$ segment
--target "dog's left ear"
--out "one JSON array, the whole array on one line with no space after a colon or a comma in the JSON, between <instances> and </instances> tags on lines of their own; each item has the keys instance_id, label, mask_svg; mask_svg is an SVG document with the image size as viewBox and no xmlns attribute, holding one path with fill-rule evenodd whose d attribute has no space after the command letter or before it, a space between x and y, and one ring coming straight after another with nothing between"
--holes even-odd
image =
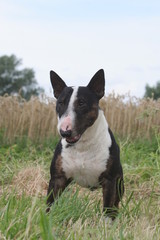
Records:
<instances>
[{"instance_id":1,"label":"dog's left ear","mask_svg":"<svg viewBox=\"0 0 160 240\"><path fill-rule=\"evenodd\" d=\"M100 99L104 96L105 86L105 82L104 71L103 69L99 69L101 70L97 71L90 81L87 87L93 92L95 93L98 99Z\"/></svg>"}]
</instances>

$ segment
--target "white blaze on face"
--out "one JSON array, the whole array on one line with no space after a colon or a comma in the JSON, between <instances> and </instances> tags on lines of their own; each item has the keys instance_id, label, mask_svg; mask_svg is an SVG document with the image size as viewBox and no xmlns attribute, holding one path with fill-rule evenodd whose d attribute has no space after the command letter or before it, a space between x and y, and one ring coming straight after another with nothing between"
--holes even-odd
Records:
<instances>
[{"instance_id":1,"label":"white blaze on face","mask_svg":"<svg viewBox=\"0 0 160 240\"><path fill-rule=\"evenodd\" d=\"M75 120L74 103L77 97L78 89L77 87L73 87L72 86L73 90L68 106L66 111L61 117L60 119L58 116L58 130L60 134L60 128L63 131L72 130L74 128Z\"/></svg>"}]
</instances>

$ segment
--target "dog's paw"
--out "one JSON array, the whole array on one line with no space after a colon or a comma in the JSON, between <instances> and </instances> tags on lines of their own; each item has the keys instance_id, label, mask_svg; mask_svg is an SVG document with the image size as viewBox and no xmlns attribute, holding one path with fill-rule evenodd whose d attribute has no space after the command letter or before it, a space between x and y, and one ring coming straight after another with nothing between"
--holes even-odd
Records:
<instances>
[{"instance_id":1,"label":"dog's paw","mask_svg":"<svg viewBox=\"0 0 160 240\"><path fill-rule=\"evenodd\" d=\"M100 220L102 224L106 225L105 226L110 228L111 227L112 227L114 221L109 217L103 216L102 216Z\"/></svg>"},{"instance_id":2,"label":"dog's paw","mask_svg":"<svg viewBox=\"0 0 160 240\"><path fill-rule=\"evenodd\" d=\"M114 225L113 224L113 220L109 217L104 217L105 224L109 225L110 226Z\"/></svg>"}]
</instances>

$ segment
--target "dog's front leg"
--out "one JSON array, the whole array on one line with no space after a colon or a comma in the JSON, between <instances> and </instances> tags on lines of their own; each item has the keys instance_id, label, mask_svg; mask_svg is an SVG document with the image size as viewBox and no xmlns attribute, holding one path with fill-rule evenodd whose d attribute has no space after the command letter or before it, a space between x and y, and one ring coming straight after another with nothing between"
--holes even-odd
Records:
<instances>
[{"instance_id":1,"label":"dog's front leg","mask_svg":"<svg viewBox=\"0 0 160 240\"><path fill-rule=\"evenodd\" d=\"M49 212L50 210L50 208L53 203L55 198L59 197L60 195L64 190L67 187L68 183L67 178L64 176L55 176L57 177L52 177L50 180L48 189L47 198L47 206L48 206L46 210L46 212Z\"/></svg>"},{"instance_id":2,"label":"dog's front leg","mask_svg":"<svg viewBox=\"0 0 160 240\"><path fill-rule=\"evenodd\" d=\"M103 193L103 211L105 212L106 216L112 218L110 219L114 220L117 214L118 208L118 206L120 199L118 195L117 183L116 179L111 180L109 179L104 179L102 183Z\"/></svg>"}]
</instances>

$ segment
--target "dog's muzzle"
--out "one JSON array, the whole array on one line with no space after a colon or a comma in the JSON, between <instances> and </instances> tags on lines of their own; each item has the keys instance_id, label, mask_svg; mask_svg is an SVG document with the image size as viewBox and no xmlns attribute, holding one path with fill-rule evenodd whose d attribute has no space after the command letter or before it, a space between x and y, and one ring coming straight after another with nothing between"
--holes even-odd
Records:
<instances>
[{"instance_id":1,"label":"dog's muzzle","mask_svg":"<svg viewBox=\"0 0 160 240\"><path fill-rule=\"evenodd\" d=\"M77 136L72 136L72 131L70 130L65 131L61 130L60 129L60 133L63 139L64 137L68 143L73 144L79 141L79 140L81 136L80 134L76 135Z\"/></svg>"}]
</instances>

